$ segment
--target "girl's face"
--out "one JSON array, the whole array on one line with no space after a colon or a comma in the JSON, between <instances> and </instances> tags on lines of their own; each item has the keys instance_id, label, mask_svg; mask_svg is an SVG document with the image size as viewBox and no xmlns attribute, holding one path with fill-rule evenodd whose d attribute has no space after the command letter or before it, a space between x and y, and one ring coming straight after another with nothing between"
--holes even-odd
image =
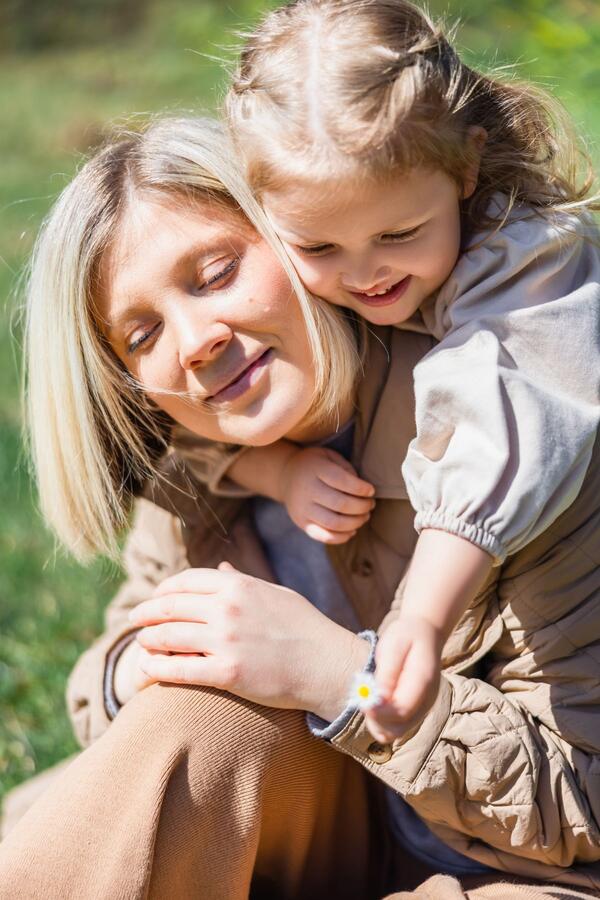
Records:
<instances>
[{"instance_id":1,"label":"girl's face","mask_svg":"<svg viewBox=\"0 0 600 900\"><path fill-rule=\"evenodd\" d=\"M178 204L139 198L127 213L112 246L101 261L98 306L101 327L115 353L159 407L192 432L212 440L257 445L266 444L285 436L304 439L302 422L310 409L314 390L314 370L302 312L287 278L272 250L238 215L199 203Z\"/></svg>"},{"instance_id":2,"label":"girl's face","mask_svg":"<svg viewBox=\"0 0 600 900\"><path fill-rule=\"evenodd\" d=\"M442 171L417 168L397 179L384 182L328 183L311 186L302 185L267 193L263 196L264 207L305 285L315 294L335 304L353 309L370 322L383 325L400 323L411 317L425 299L443 284L453 270L459 254L460 238L460 200L464 195L454 181Z\"/></svg>"}]
</instances>

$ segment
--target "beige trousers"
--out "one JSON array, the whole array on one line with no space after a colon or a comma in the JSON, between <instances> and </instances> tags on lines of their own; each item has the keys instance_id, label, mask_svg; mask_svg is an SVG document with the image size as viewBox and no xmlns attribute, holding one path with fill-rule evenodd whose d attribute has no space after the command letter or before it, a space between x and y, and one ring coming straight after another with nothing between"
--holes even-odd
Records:
<instances>
[{"instance_id":1,"label":"beige trousers","mask_svg":"<svg viewBox=\"0 0 600 900\"><path fill-rule=\"evenodd\" d=\"M0 900L231 900L288 898L377 900L394 887L403 889L392 897L431 900L520 900L542 897L579 898L587 895L571 889L471 881L470 885L433 873L390 847L380 784L354 761L308 735L303 713L259 707L212 689L154 686L138 694L120 713L104 736L61 771L0 844Z\"/></svg>"}]
</instances>

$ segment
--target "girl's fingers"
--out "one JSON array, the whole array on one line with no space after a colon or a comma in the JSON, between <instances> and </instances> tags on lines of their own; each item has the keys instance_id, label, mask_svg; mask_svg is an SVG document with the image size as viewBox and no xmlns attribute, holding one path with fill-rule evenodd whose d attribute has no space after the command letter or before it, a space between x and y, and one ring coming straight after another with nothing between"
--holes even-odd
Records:
<instances>
[{"instance_id":1,"label":"girl's fingers","mask_svg":"<svg viewBox=\"0 0 600 900\"><path fill-rule=\"evenodd\" d=\"M370 516L370 512L362 515L347 515L335 512L324 507L317 503L312 503L309 508L308 515L310 521L330 532L341 532L356 531L367 522Z\"/></svg>"},{"instance_id":2,"label":"girl's fingers","mask_svg":"<svg viewBox=\"0 0 600 900\"><path fill-rule=\"evenodd\" d=\"M189 568L167 578L158 585L154 592L154 596L159 596L164 594L179 593L210 594L215 593L222 588L230 573L207 568Z\"/></svg>"},{"instance_id":3,"label":"girl's fingers","mask_svg":"<svg viewBox=\"0 0 600 900\"><path fill-rule=\"evenodd\" d=\"M141 646L148 650L163 652L188 653L202 653L211 652L212 649L209 630L206 625L188 622L170 622L143 628L136 636Z\"/></svg>"},{"instance_id":4,"label":"girl's fingers","mask_svg":"<svg viewBox=\"0 0 600 900\"><path fill-rule=\"evenodd\" d=\"M210 614L214 614L216 598L202 595L173 593L157 596L141 603L130 611L129 620L135 625L148 625L171 621L194 622L206 623Z\"/></svg>"},{"instance_id":5,"label":"girl's fingers","mask_svg":"<svg viewBox=\"0 0 600 900\"><path fill-rule=\"evenodd\" d=\"M324 462L318 473L318 477L322 482L339 491L361 497L373 497L375 492L374 486L360 478L350 466L349 470L336 462L329 460Z\"/></svg>"},{"instance_id":6,"label":"girl's fingers","mask_svg":"<svg viewBox=\"0 0 600 900\"><path fill-rule=\"evenodd\" d=\"M327 544L334 545L345 543L355 536L356 531L342 532L332 532L314 523L309 523L304 529L306 534L314 540Z\"/></svg>"},{"instance_id":7,"label":"girl's fingers","mask_svg":"<svg viewBox=\"0 0 600 900\"><path fill-rule=\"evenodd\" d=\"M396 688L391 699L391 703L402 717L408 719L412 718L427 699L430 691L437 678L439 667L436 662L427 652L426 648L416 645L408 655Z\"/></svg>"},{"instance_id":8,"label":"girl's fingers","mask_svg":"<svg viewBox=\"0 0 600 900\"><path fill-rule=\"evenodd\" d=\"M379 719L375 717L373 709L364 712L365 721L369 731L375 740L382 744L392 742L394 738L399 735L380 723Z\"/></svg>"},{"instance_id":9,"label":"girl's fingers","mask_svg":"<svg viewBox=\"0 0 600 900\"><path fill-rule=\"evenodd\" d=\"M393 695L397 685L412 642L410 637L401 633L398 628L394 628L382 636L376 650L376 680L384 698L389 701Z\"/></svg>"},{"instance_id":10,"label":"girl's fingers","mask_svg":"<svg viewBox=\"0 0 600 900\"><path fill-rule=\"evenodd\" d=\"M375 505L375 501L370 497L359 497L333 488L323 482L319 482L317 490L313 499L317 504L335 512L347 515L362 515L370 513L373 509Z\"/></svg>"}]
</instances>

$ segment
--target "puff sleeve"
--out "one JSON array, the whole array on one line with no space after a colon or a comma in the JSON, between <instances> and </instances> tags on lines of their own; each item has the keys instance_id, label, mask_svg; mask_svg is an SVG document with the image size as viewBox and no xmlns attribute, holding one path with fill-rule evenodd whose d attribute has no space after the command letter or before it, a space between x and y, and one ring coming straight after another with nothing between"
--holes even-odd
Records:
<instances>
[{"instance_id":1,"label":"puff sleeve","mask_svg":"<svg viewBox=\"0 0 600 900\"><path fill-rule=\"evenodd\" d=\"M546 530L577 496L589 463L600 416L600 257L597 234L588 220L564 215L559 222L522 212L510 218L497 233L463 253L452 274L434 299L420 310L427 328L441 342L414 368L416 403L416 438L410 443L402 474L416 515L415 528L438 528L464 537L490 553L498 564Z\"/></svg>"}]
</instances>

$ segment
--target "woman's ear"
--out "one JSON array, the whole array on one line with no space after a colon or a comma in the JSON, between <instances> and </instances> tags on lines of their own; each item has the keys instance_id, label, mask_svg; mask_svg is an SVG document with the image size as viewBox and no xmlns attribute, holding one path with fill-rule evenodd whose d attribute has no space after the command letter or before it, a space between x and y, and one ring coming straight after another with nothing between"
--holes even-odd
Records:
<instances>
[{"instance_id":1,"label":"woman's ear","mask_svg":"<svg viewBox=\"0 0 600 900\"><path fill-rule=\"evenodd\" d=\"M479 174L481 156L483 152L488 135L487 130L480 126L470 126L467 131L466 142L468 143L470 152L472 155L472 161L465 171L463 178L463 184L462 199L467 199L473 194L476 188Z\"/></svg>"}]
</instances>

